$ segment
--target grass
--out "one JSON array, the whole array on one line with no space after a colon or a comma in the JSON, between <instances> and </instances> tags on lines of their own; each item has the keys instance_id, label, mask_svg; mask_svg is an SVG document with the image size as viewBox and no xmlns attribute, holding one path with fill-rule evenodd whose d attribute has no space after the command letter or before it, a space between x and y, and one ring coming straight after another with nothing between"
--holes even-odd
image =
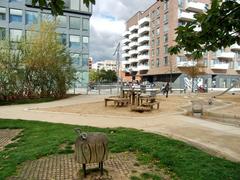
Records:
<instances>
[{"instance_id":1,"label":"grass","mask_svg":"<svg viewBox=\"0 0 240 180\"><path fill-rule=\"evenodd\" d=\"M121 128L113 129L108 128L104 129L89 127L81 127L82 130L90 132L91 131L106 132L109 138L109 147L112 152L123 152L128 151L137 152L139 161L146 164L154 163L157 167L166 169L170 174L174 174L174 178L185 179L224 179L240 179L240 164L212 156L196 148L179 141L170 139L162 136L150 133L146 133L138 130ZM0 122L0 129L10 128L14 129L19 128L24 130L19 140L15 143L8 146L5 150L0 152L0 179L4 179L12 175L16 172L17 166L28 160L34 160L38 158L52 154L72 152L68 149L64 150L60 148L60 144L66 144L67 147L69 146L74 143L77 134L72 130L78 126L40 122L2 119ZM144 173L146 174L142 174L141 179L160 179L157 175ZM132 179L137 179L137 177L132 177Z\"/></svg>"}]
</instances>

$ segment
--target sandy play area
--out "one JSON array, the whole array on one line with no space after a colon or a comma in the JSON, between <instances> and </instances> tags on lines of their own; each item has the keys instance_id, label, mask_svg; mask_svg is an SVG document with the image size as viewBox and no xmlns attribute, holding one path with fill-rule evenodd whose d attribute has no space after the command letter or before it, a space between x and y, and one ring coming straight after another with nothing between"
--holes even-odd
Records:
<instances>
[{"instance_id":1,"label":"sandy play area","mask_svg":"<svg viewBox=\"0 0 240 180\"><path fill-rule=\"evenodd\" d=\"M140 113L138 112L132 112L131 113L129 105L128 107L120 107L114 108L113 103L114 102L109 102L107 107L104 106L104 100L92 103L77 104L68 106L60 106L52 108L45 109L41 109L43 110L57 112L75 113L80 114L90 114L101 115L122 116L150 116L162 113L172 112L178 112L182 111L180 106L184 106L189 103L189 99L187 96L181 95L182 96L176 95L172 95L167 98L166 97L161 95L162 96L157 96L157 98L160 102L160 107L158 111L155 107L153 111L149 112Z\"/></svg>"}]
</instances>

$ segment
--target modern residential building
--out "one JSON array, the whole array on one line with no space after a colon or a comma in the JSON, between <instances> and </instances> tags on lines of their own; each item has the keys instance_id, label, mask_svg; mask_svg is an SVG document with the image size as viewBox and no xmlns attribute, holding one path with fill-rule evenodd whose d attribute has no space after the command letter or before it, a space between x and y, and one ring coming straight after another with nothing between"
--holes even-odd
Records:
<instances>
[{"instance_id":1,"label":"modern residential building","mask_svg":"<svg viewBox=\"0 0 240 180\"><path fill-rule=\"evenodd\" d=\"M92 68L96 70L100 70L103 69L107 71L108 70L117 71L116 61L114 60L106 60L102 61L99 61L93 64Z\"/></svg>"},{"instance_id":2,"label":"modern residential building","mask_svg":"<svg viewBox=\"0 0 240 180\"><path fill-rule=\"evenodd\" d=\"M88 69L89 47L89 22L92 12L92 7L86 7L82 0L64 0L65 2L64 14L61 16L53 17L50 10L46 8L41 11L37 6L33 8L31 4L32 0L0 0L0 40L8 37L11 41L16 42L22 37L25 36L26 38L32 33L30 30L33 25L38 25L41 21L48 20L58 20L58 25L57 32L62 43L68 47L70 51L75 66L77 70L77 74L79 81L81 85L86 85L88 82Z\"/></svg>"},{"instance_id":3,"label":"modern residential building","mask_svg":"<svg viewBox=\"0 0 240 180\"><path fill-rule=\"evenodd\" d=\"M191 67L196 65L194 62L186 58L186 52L181 52L180 54L171 56L168 52L168 47L175 45L175 28L186 23L186 22L194 20L194 14L204 12L210 5L210 0L172 0L167 2L157 1L144 11L137 12L134 16L129 19L126 24L126 30L123 35L122 46L122 56L124 59L122 63L124 74L123 79L131 79L131 77L141 78L142 81L159 82L163 82L172 81L174 87L183 88L191 88L191 78L182 72L183 68ZM233 84L234 81L238 80L240 72L240 46L236 44L231 47L213 52L209 52L204 55L202 62L205 66L205 70L206 74L197 79L196 83L209 86L207 87L228 87ZM201 29L196 28L196 32Z\"/></svg>"}]
</instances>

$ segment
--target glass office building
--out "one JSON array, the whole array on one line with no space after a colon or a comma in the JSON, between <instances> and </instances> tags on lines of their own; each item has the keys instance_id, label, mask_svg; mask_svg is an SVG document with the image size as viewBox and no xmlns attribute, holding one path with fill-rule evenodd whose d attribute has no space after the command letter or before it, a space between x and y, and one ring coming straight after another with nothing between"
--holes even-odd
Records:
<instances>
[{"instance_id":1,"label":"glass office building","mask_svg":"<svg viewBox=\"0 0 240 180\"><path fill-rule=\"evenodd\" d=\"M56 17L58 24L57 32L59 36L60 41L69 48L74 64L77 70L78 81L78 85L86 86L88 82L88 69L89 47L89 38L90 34L89 29L89 22L92 12L92 6L88 7L83 3L83 0L64 0L65 2L64 14ZM56 18L51 15L51 11L49 9L45 9L41 10L37 7L31 7L31 0L0 0L0 40L4 39L8 36L11 41L18 41L21 37L25 36L27 39L31 34L30 28L33 24L38 24L42 21L47 20L53 20Z\"/></svg>"}]
</instances>

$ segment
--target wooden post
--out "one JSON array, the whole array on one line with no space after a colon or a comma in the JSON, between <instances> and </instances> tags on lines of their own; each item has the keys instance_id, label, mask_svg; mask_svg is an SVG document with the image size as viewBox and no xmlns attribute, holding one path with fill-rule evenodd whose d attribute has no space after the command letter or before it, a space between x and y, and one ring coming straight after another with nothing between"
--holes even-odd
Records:
<instances>
[{"instance_id":1,"label":"wooden post","mask_svg":"<svg viewBox=\"0 0 240 180\"><path fill-rule=\"evenodd\" d=\"M86 164L83 164L83 169L84 177L86 177Z\"/></svg>"}]
</instances>

